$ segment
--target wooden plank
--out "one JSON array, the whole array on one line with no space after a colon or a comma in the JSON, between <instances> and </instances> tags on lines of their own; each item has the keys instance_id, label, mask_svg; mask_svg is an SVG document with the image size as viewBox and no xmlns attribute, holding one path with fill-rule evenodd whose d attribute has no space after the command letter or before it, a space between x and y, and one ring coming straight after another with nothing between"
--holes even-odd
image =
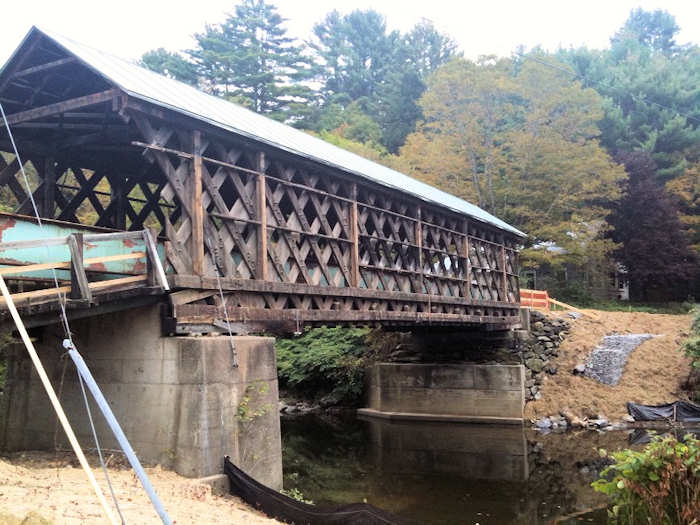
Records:
<instances>
[{"instance_id":1,"label":"wooden plank","mask_svg":"<svg viewBox=\"0 0 700 525\"><path fill-rule=\"evenodd\" d=\"M5 268L0 268L0 275L4 276L7 275L12 275L50 269L70 269L70 262L49 262L47 263L42 263L9 267Z\"/></svg>"},{"instance_id":2,"label":"wooden plank","mask_svg":"<svg viewBox=\"0 0 700 525\"><path fill-rule=\"evenodd\" d=\"M192 211L191 222L191 237L190 239L191 247L190 251L192 260L193 272L200 275L204 274L204 216L202 186L202 160L201 153L202 143L201 132L195 130L193 134L193 166L192 183L191 206Z\"/></svg>"},{"instance_id":3,"label":"wooden plank","mask_svg":"<svg viewBox=\"0 0 700 525\"><path fill-rule=\"evenodd\" d=\"M173 306L177 306L186 304L201 300L218 294L218 290L207 290L203 291L195 290L180 290L182 291L175 292L169 295L169 298Z\"/></svg>"},{"instance_id":4,"label":"wooden plank","mask_svg":"<svg viewBox=\"0 0 700 525\"><path fill-rule=\"evenodd\" d=\"M128 284L143 282L148 280L148 275L138 275L129 277L108 280L93 282L89 283L90 289L97 290L117 286L122 286Z\"/></svg>"},{"instance_id":5,"label":"wooden plank","mask_svg":"<svg viewBox=\"0 0 700 525\"><path fill-rule=\"evenodd\" d=\"M55 216L55 200L56 180L55 159L51 156L47 156L43 162L43 179L41 199L41 212L43 217L52 218Z\"/></svg>"},{"instance_id":6,"label":"wooden plank","mask_svg":"<svg viewBox=\"0 0 700 525\"><path fill-rule=\"evenodd\" d=\"M459 297L389 291L360 288L319 286L296 283L290 283L241 279L220 279L223 291L242 291L262 293L312 295L337 297L388 300L404 302L426 302L430 301L434 304L447 304L499 308L504 308L515 311L519 309L517 305L485 300L469 300ZM203 277L191 275L170 275L169 279L173 288L205 289L218 290L218 283L215 278Z\"/></svg>"},{"instance_id":7,"label":"wooden plank","mask_svg":"<svg viewBox=\"0 0 700 525\"><path fill-rule=\"evenodd\" d=\"M37 73L51 69L54 69L61 66L72 63L78 60L74 57L68 57L66 58L60 59L39 65L20 70L11 75L13 79Z\"/></svg>"},{"instance_id":8,"label":"wooden plank","mask_svg":"<svg viewBox=\"0 0 700 525\"><path fill-rule=\"evenodd\" d=\"M418 280L420 289L418 291L419 293L423 293L425 289L424 282L423 242L422 215L422 208L419 206L416 211L417 220L414 224L414 233L417 252L417 256L416 260L418 273Z\"/></svg>"},{"instance_id":9,"label":"wooden plank","mask_svg":"<svg viewBox=\"0 0 700 525\"><path fill-rule=\"evenodd\" d=\"M137 259L141 258L146 256L146 252L142 251L132 252L129 253L104 256L89 258L85 258L83 261L84 265L96 264L101 263L111 262L124 260Z\"/></svg>"},{"instance_id":10,"label":"wooden plank","mask_svg":"<svg viewBox=\"0 0 700 525\"><path fill-rule=\"evenodd\" d=\"M12 114L7 117L7 123L11 125L59 114L68 110L96 104L108 101L118 94L118 90L114 89L110 89L105 91L71 99L29 110Z\"/></svg>"},{"instance_id":11,"label":"wooden plank","mask_svg":"<svg viewBox=\"0 0 700 525\"><path fill-rule=\"evenodd\" d=\"M71 290L71 286L63 286L56 288L57 287L52 288L12 294L13 301L20 302L36 298L46 297L59 294L68 294ZM0 298L0 304L6 304L4 298Z\"/></svg>"},{"instance_id":12,"label":"wooden plank","mask_svg":"<svg viewBox=\"0 0 700 525\"><path fill-rule=\"evenodd\" d=\"M73 233L68 238L68 244L71 255L70 273L71 275L71 288L70 297L73 299L81 299L91 303L92 297L83 262L83 234L79 233Z\"/></svg>"},{"instance_id":13,"label":"wooden plank","mask_svg":"<svg viewBox=\"0 0 700 525\"><path fill-rule=\"evenodd\" d=\"M263 152L257 153L257 164L256 169L260 172L257 176L256 185L256 205L257 219L259 222L257 244L256 278L264 281L267 277L267 273L268 259L267 255L268 249L267 224L266 182L263 172L265 171L265 157Z\"/></svg>"}]
</instances>

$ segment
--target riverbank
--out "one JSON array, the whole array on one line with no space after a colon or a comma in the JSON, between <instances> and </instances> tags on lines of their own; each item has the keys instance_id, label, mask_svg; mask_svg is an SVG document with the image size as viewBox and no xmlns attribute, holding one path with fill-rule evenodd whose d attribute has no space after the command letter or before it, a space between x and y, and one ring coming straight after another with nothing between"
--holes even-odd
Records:
<instances>
[{"instance_id":1,"label":"riverbank","mask_svg":"<svg viewBox=\"0 0 700 525\"><path fill-rule=\"evenodd\" d=\"M597 311L597 318L585 316L573 322L568 335L561 344L556 362L558 373L544 377L541 387L541 399L526 404L525 417L534 420L539 418L567 413L583 420L598 419L602 416L610 420L621 420L626 414L626 402L631 401L644 404L659 404L673 401L681 397L681 384L687 377L690 370L690 362L679 349L688 335L691 321L691 315L652 314L636 312L607 312ZM576 367L584 363L591 352L607 334L637 334L648 333L656 336L644 342L630 354L619 383L614 386L605 385L591 378L572 373Z\"/></svg>"},{"instance_id":2,"label":"riverbank","mask_svg":"<svg viewBox=\"0 0 700 525\"><path fill-rule=\"evenodd\" d=\"M33 525L58 524L72 525L106 522L99 504L83 471L72 453L25 452L0 457L0 524L17 525L24 523ZM174 523L185 524L193 523L220 524L240 523L256 525L280 523L245 505L239 498L214 494L209 486L156 467L145 468L152 483ZM157 524L161 523L137 478L121 456L106 454L108 471L126 523ZM89 456L89 461L106 497L110 499L107 486L96 456Z\"/></svg>"}]
</instances>

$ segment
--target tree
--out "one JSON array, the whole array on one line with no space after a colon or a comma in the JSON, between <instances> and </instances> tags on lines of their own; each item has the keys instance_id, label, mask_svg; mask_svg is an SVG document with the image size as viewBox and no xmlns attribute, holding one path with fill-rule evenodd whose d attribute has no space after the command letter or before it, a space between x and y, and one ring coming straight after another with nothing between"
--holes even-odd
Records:
<instances>
[{"instance_id":1,"label":"tree","mask_svg":"<svg viewBox=\"0 0 700 525\"><path fill-rule=\"evenodd\" d=\"M196 65L177 53L170 52L161 47L157 49L144 53L141 59L141 65L153 71L191 85L196 86L198 83L197 69Z\"/></svg>"},{"instance_id":2,"label":"tree","mask_svg":"<svg viewBox=\"0 0 700 525\"><path fill-rule=\"evenodd\" d=\"M415 25L403 38L404 51L408 63L420 79L424 81L441 66L454 57L461 56L457 49L457 43L450 37L437 31L432 23L426 19Z\"/></svg>"},{"instance_id":3,"label":"tree","mask_svg":"<svg viewBox=\"0 0 700 525\"><path fill-rule=\"evenodd\" d=\"M648 12L638 9L633 11L627 21L611 40L610 50L592 51L584 48L560 52L558 56L570 64L584 85L594 88L606 99L604 116L600 123L601 141L611 154L620 151L645 151L651 155L657 166L655 173L659 185L665 185L669 191L680 198L681 226L687 231L700 254L700 223L697 219L697 193L696 184L700 154L700 92L697 88L700 75L700 48L696 46L678 46L675 41L678 28L674 18L665 11Z\"/></svg>"},{"instance_id":4,"label":"tree","mask_svg":"<svg viewBox=\"0 0 700 525\"><path fill-rule=\"evenodd\" d=\"M617 159L625 165L629 178L624 187L623 197L616 205L609 221L614 227L612 237L620 246L615 253L618 260L628 271L631 298L637 300L686 299L691 292L697 276L699 261L689 246L689 240L682 230L675 205L658 181L656 174L656 164L648 153L639 151L630 153L619 153Z\"/></svg>"},{"instance_id":5,"label":"tree","mask_svg":"<svg viewBox=\"0 0 700 525\"><path fill-rule=\"evenodd\" d=\"M317 74L323 85L322 91L326 100L331 102L334 96L346 94L352 101L364 96L372 99L391 66L399 40L399 33L395 31L387 34L385 17L374 10L356 10L344 16L334 10L313 27L314 39L308 43L316 54L320 63Z\"/></svg>"},{"instance_id":6,"label":"tree","mask_svg":"<svg viewBox=\"0 0 700 525\"><path fill-rule=\"evenodd\" d=\"M207 25L204 32L196 35L197 46L189 52L196 64L206 87L215 94L243 103L255 111L283 120L300 118L300 110L309 106L314 98L314 93L303 81L310 79L311 71L308 57L304 54L303 49L287 36L283 24L285 20L276 12L276 8L262 0L245 0L234 8L236 12L219 25Z\"/></svg>"},{"instance_id":7,"label":"tree","mask_svg":"<svg viewBox=\"0 0 700 525\"><path fill-rule=\"evenodd\" d=\"M618 182L624 178L624 171L615 164L598 142L597 120L602 116L602 100L592 89L585 89L569 75L529 60L515 68L511 61L485 57L477 62L455 59L443 67L432 77L420 103L425 119L401 150L401 157L417 177L473 202L527 232L532 246L554 243L567 254L559 259L580 262L591 252L604 253L611 249L611 242L603 238L607 210L619 195ZM526 255L536 262L551 261L555 252L544 250L527 250Z\"/></svg>"}]
</instances>

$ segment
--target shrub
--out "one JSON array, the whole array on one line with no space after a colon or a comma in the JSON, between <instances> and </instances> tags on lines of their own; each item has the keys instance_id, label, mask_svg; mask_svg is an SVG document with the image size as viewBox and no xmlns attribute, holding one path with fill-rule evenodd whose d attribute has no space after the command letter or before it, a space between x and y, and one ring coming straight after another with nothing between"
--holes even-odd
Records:
<instances>
[{"instance_id":1,"label":"shrub","mask_svg":"<svg viewBox=\"0 0 700 525\"><path fill-rule=\"evenodd\" d=\"M278 374L281 385L302 394L318 397L330 394L336 403L353 405L360 401L363 390L365 368L371 361L366 341L369 330L360 328L332 327L321 327L306 330L301 336L297 337L277 340L276 346L277 352Z\"/></svg>"},{"instance_id":2,"label":"shrub","mask_svg":"<svg viewBox=\"0 0 700 525\"><path fill-rule=\"evenodd\" d=\"M700 516L700 441L689 434L681 442L672 437L655 436L643 451L624 450L610 454L614 463L601 472L601 478L592 484L594 489L609 496L614 504L610 514L613 522L628 524L647 523L670 525L688 525L697 524ZM605 450L600 450L601 456L608 456Z\"/></svg>"}]
</instances>

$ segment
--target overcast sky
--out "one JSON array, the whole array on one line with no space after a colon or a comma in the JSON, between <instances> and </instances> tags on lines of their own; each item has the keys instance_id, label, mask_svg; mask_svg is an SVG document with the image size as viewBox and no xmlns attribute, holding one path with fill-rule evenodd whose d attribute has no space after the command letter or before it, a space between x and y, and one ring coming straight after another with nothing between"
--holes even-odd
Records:
<instances>
[{"instance_id":1,"label":"overcast sky","mask_svg":"<svg viewBox=\"0 0 700 525\"><path fill-rule=\"evenodd\" d=\"M485 54L509 56L520 43L528 47L540 45L549 50L584 44L595 49L607 46L610 36L623 24L632 8L639 7L646 9L664 8L674 15L681 29L679 43L700 43L700 0L579 0L575 1L563 0L432 0L420 2L401 0L272 0L282 15L288 19L287 26L293 36L304 38L310 34L313 25L334 8L346 13L353 9L373 8L385 14L390 29L407 30L422 18L430 19L439 30L452 36L460 45L466 56L472 58ZM161 46L173 51L192 47L192 34L201 31L206 23L216 23L232 10L236 0L203 0L181 3L176 0L122 0L116 3L96 0L15 0L3 9L3 29L0 33L0 59L3 63L32 25L37 25L125 58L139 58L143 52Z\"/></svg>"}]
</instances>

